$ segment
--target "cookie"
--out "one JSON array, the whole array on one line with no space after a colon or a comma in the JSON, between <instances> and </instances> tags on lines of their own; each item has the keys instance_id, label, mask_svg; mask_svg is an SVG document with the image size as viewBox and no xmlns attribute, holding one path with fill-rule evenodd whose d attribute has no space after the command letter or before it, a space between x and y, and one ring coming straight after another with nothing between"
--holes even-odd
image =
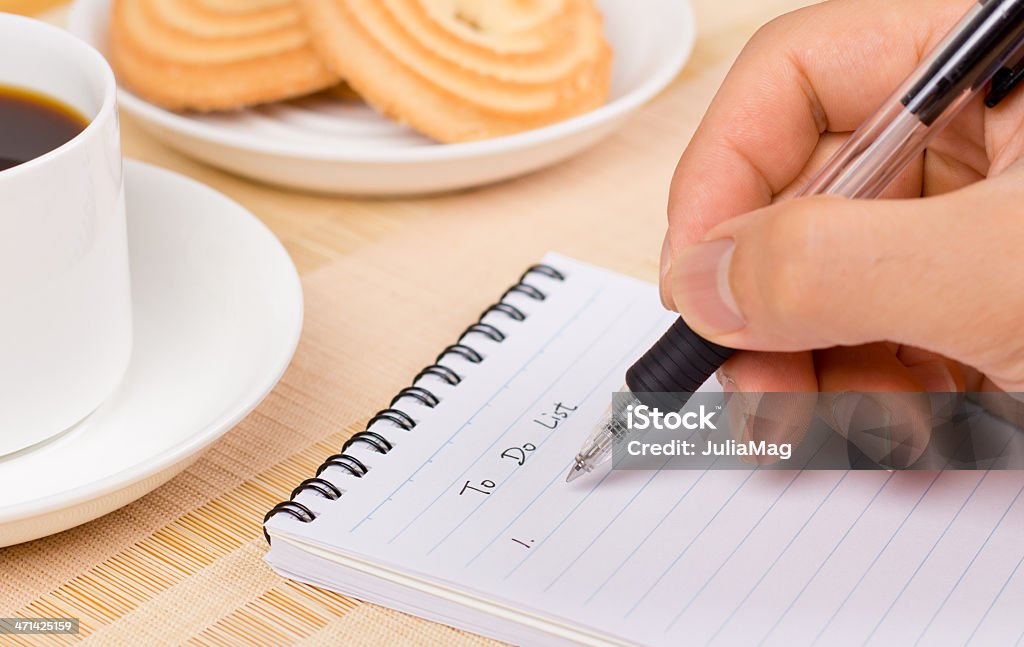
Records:
<instances>
[{"instance_id":1,"label":"cookie","mask_svg":"<svg viewBox=\"0 0 1024 647\"><path fill-rule=\"evenodd\" d=\"M313 44L329 67L379 111L442 142L462 142L506 135L547 125L594 109L606 101L610 83L612 54L603 34L602 18L590 0L298 0Z\"/></svg>"},{"instance_id":2,"label":"cookie","mask_svg":"<svg viewBox=\"0 0 1024 647\"><path fill-rule=\"evenodd\" d=\"M109 47L110 60L120 81L138 95L153 103L172 110L216 111L233 109L300 96L327 88L337 83L337 78L322 62L312 46L294 0L115 0L110 28Z\"/></svg>"}]
</instances>

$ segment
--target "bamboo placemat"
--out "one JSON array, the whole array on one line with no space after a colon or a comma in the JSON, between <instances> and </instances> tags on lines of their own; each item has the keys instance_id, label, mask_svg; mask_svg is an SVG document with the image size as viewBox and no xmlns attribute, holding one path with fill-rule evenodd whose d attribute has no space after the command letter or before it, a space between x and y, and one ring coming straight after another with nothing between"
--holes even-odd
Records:
<instances>
[{"instance_id":1,"label":"bamboo placemat","mask_svg":"<svg viewBox=\"0 0 1024 647\"><path fill-rule=\"evenodd\" d=\"M147 135L128 117L122 121L126 154L182 172L221 190L252 210L283 240L302 274L306 298L306 325L294 362L278 386L256 410L177 478L131 505L88 524L42 540L0 550L0 616L69 616L81 619L80 636L2 637L5 644L60 644L82 638L98 644L315 644L377 645L402 643L477 645L492 641L277 577L263 562L262 516L380 408L494 299L527 266L551 249L652 281L656 280L667 190L674 164L736 53L758 24L801 3L793 0L737 0L725 6L712 0L696 0L700 39L688 68L666 92L599 147L557 167L498 186L439 197L393 201L317 197L260 186L183 158Z\"/></svg>"}]
</instances>

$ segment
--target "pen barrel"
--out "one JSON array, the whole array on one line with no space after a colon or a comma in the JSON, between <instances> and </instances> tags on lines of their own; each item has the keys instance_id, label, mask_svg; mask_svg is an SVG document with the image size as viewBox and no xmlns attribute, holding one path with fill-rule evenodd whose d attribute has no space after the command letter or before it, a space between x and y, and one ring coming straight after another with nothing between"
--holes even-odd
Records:
<instances>
[{"instance_id":1,"label":"pen barrel","mask_svg":"<svg viewBox=\"0 0 1024 647\"><path fill-rule=\"evenodd\" d=\"M1024 0L979 0L926 57L903 86L900 102L926 124L931 125L950 111L962 95L972 96L982 89L1019 49L1024 39Z\"/></svg>"},{"instance_id":2,"label":"pen barrel","mask_svg":"<svg viewBox=\"0 0 1024 647\"><path fill-rule=\"evenodd\" d=\"M983 0L971 8L878 110L848 139L797 197L824 194L854 199L877 198L891 182L922 154L930 142L992 78L997 71L1017 55L1024 43L1024 0Z\"/></svg>"},{"instance_id":3,"label":"pen barrel","mask_svg":"<svg viewBox=\"0 0 1024 647\"><path fill-rule=\"evenodd\" d=\"M935 131L898 102L878 112L845 142L841 148L796 196L830 195L853 199L869 199L878 197L907 167L914 159L920 156Z\"/></svg>"},{"instance_id":4,"label":"pen barrel","mask_svg":"<svg viewBox=\"0 0 1024 647\"><path fill-rule=\"evenodd\" d=\"M708 341L697 334L680 317L668 330L626 373L626 385L643 404L669 409L679 409L687 400L689 395L698 389L735 351Z\"/></svg>"}]
</instances>

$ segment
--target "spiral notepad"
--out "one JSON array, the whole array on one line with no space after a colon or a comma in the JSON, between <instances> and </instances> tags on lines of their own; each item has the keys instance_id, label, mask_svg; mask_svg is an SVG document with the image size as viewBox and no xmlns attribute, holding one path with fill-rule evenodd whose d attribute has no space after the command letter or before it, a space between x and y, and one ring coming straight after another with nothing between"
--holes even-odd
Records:
<instances>
[{"instance_id":1,"label":"spiral notepad","mask_svg":"<svg viewBox=\"0 0 1024 647\"><path fill-rule=\"evenodd\" d=\"M1013 643L1024 631L1017 609L1024 600L1024 546L1018 539L1024 524L1024 472L973 472L709 471L603 472L567 485L563 479L577 448L621 384L626 369L675 319L661 308L653 285L551 254L516 282L358 433L267 515L268 563L287 577L518 644L914 644Z\"/></svg>"},{"instance_id":2,"label":"spiral notepad","mask_svg":"<svg viewBox=\"0 0 1024 647\"><path fill-rule=\"evenodd\" d=\"M376 423L387 422L403 432L411 432L417 425L417 420L400 406L406 398L421 408L435 409L442 401L424 378L435 378L448 387L456 387L464 380L460 371L445 362L455 356L472 364L481 364L484 360L483 354L467 343L472 335L481 335L491 342L499 344L507 340L507 334L496 325L496 319L519 323L526 321L527 314L509 299L519 294L536 303L547 300L547 293L526 280L534 275L558 282L564 282L567 276L547 263L529 267L517 282L506 290L501 299L484 310L478 321L466 328L457 342L446 347L437 357L435 362L423 368L413 379L411 385L400 390L392 399L388 407L376 413L368 422L365 430L352 435L341 448L341 452L328 457L318 469L316 475L300 483L291 494L290 498L275 505L265 516L264 522L281 512L303 522L312 522L318 516L308 507L295 499L303 492L309 490L332 502L342 496L342 490L331 481L321 477L331 467L341 468L349 477L362 478L370 470L355 451L349 451L357 444L362 443L375 454L387 455L394 447L385 435L374 430ZM269 542L269 535L265 530L265 536Z\"/></svg>"}]
</instances>

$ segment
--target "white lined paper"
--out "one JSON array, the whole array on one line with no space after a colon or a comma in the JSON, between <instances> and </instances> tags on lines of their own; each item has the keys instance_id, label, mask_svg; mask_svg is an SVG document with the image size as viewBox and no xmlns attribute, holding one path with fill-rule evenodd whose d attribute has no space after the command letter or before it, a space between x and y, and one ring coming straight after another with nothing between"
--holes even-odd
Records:
<instances>
[{"instance_id":1,"label":"white lined paper","mask_svg":"<svg viewBox=\"0 0 1024 647\"><path fill-rule=\"evenodd\" d=\"M459 604L433 602L425 593L363 592L363 596L509 640L542 641L537 618L570 627L566 636L594 643L600 639L658 645L692 644L982 644L1019 641L1024 625L1016 610L1024 603L1024 475L1017 472L916 472L674 471L597 473L568 486L563 480L572 455L619 385L626 368L674 319L659 307L654 287L554 255L546 260L569 275L564 285L538 278L550 296L544 303L521 302L531 316L520 324L494 319L509 334L506 343L487 346L487 358L455 388L408 433L381 422L375 429L395 440L396 450L386 456L361 454L372 470L358 481L332 469L324 473L347 491L333 504L302 494L320 516L311 525L277 517L268 524L272 535L347 555L347 569L371 562L457 592L453 596L507 609L515 621L489 621L478 612L461 612ZM274 548L267 559L281 571L354 593L341 570L328 579L323 568ZM576 409L552 431L537 423L557 403ZM522 465L500 456L502 448L533 446Z\"/></svg>"}]
</instances>

